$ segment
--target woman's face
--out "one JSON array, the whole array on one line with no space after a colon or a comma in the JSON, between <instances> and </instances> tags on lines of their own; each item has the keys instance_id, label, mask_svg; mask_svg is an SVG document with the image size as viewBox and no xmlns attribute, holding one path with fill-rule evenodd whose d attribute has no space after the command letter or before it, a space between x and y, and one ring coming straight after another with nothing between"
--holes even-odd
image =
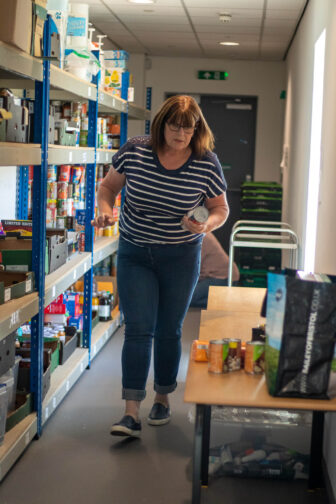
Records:
<instances>
[{"instance_id":1,"label":"woman's face","mask_svg":"<svg viewBox=\"0 0 336 504\"><path fill-rule=\"evenodd\" d=\"M183 127L173 123L166 122L164 129L164 136L166 145L170 148L178 151L182 151L186 149L189 145L192 137L194 133L195 127Z\"/></svg>"}]
</instances>

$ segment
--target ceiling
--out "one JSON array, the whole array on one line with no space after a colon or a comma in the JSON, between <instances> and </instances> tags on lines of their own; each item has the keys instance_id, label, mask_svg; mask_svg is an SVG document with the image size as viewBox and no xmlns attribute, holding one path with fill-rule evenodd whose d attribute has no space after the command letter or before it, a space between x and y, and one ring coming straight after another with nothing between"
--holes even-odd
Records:
<instances>
[{"instance_id":1,"label":"ceiling","mask_svg":"<svg viewBox=\"0 0 336 504\"><path fill-rule=\"evenodd\" d=\"M84 1L90 5L90 21L99 33L108 35L104 45L104 49L123 49L131 53L144 53L150 56L162 56L259 60L269 60L278 61L283 59L308 0L158 0L153 4L143 5L133 4L126 0L70 0L70 3L80 3ZM219 14L228 13L232 15L231 22L225 23L219 20ZM218 44L223 41L239 42L239 46L223 46Z\"/></svg>"}]
</instances>

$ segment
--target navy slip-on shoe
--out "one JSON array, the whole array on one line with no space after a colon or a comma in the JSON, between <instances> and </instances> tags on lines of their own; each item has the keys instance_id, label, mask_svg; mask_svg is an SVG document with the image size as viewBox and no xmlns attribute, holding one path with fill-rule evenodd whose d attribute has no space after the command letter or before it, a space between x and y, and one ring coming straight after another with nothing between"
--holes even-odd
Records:
<instances>
[{"instance_id":1,"label":"navy slip-on shoe","mask_svg":"<svg viewBox=\"0 0 336 504\"><path fill-rule=\"evenodd\" d=\"M171 412L169 406L167 407L162 404L157 402L158 403L154 403L149 415L147 419L148 424L150 425L157 426L166 424L170 421L171 417Z\"/></svg>"},{"instance_id":2,"label":"navy slip-on shoe","mask_svg":"<svg viewBox=\"0 0 336 504\"><path fill-rule=\"evenodd\" d=\"M110 431L111 435L120 436L140 437L141 432L141 422L136 422L133 417L129 415L125 415L119 422L113 424Z\"/></svg>"}]
</instances>

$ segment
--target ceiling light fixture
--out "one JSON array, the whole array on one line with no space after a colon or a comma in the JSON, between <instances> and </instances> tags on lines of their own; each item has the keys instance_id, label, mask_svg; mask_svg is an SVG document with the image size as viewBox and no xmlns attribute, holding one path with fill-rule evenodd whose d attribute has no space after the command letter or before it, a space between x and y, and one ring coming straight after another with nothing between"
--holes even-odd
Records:
<instances>
[{"instance_id":1,"label":"ceiling light fixture","mask_svg":"<svg viewBox=\"0 0 336 504\"><path fill-rule=\"evenodd\" d=\"M229 46L236 46L240 45L239 42L235 42L226 41L222 42L219 42L220 45Z\"/></svg>"},{"instance_id":2,"label":"ceiling light fixture","mask_svg":"<svg viewBox=\"0 0 336 504\"><path fill-rule=\"evenodd\" d=\"M154 4L156 0L127 0L131 3L140 4Z\"/></svg>"}]
</instances>

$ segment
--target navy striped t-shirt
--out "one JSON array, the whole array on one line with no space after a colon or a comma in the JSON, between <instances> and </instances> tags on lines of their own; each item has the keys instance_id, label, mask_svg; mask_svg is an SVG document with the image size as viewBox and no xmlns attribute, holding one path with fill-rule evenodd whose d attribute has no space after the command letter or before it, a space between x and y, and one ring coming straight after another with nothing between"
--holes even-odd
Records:
<instances>
[{"instance_id":1,"label":"navy striped t-shirt","mask_svg":"<svg viewBox=\"0 0 336 504\"><path fill-rule=\"evenodd\" d=\"M226 184L218 158L214 153L209 153L201 160L196 160L192 154L185 164L176 170L167 170L161 164L156 153L151 149L149 136L133 137L113 156L112 163L115 170L126 176L125 199L121 212L119 224L120 234L123 238L137 245L160 244L178 244L188 242L196 242L202 239L202 234L195 234L182 229L181 224L182 217L189 211L204 203L205 199L211 198L221 195L226 189Z\"/></svg>"}]
</instances>

